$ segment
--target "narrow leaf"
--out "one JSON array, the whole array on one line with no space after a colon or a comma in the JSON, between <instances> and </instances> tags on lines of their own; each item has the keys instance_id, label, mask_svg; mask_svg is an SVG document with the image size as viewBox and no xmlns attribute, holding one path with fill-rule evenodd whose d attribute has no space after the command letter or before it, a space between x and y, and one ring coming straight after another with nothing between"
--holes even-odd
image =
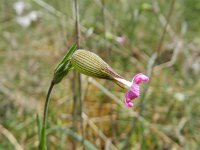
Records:
<instances>
[{"instance_id":1,"label":"narrow leaf","mask_svg":"<svg viewBox=\"0 0 200 150\"><path fill-rule=\"evenodd\" d=\"M60 62L55 69L55 72L59 70L58 69L62 68L60 67L65 67L65 66L68 62L71 56L76 49L77 47L76 43L75 45L74 43L68 51Z\"/></svg>"},{"instance_id":2,"label":"narrow leaf","mask_svg":"<svg viewBox=\"0 0 200 150\"><path fill-rule=\"evenodd\" d=\"M74 139L78 141L78 142L82 142L83 138L83 137L76 132L75 132L72 130L64 128L56 127L58 128L52 128L54 129L47 130L47 134L54 131L61 131L63 133L67 134L73 138ZM83 143L85 147L89 150L97 150L96 146L86 139L84 139L84 143Z\"/></svg>"},{"instance_id":3,"label":"narrow leaf","mask_svg":"<svg viewBox=\"0 0 200 150\"><path fill-rule=\"evenodd\" d=\"M41 120L38 114L36 116L37 125L38 131L38 135L40 141L41 138L41 131L42 125Z\"/></svg>"}]
</instances>

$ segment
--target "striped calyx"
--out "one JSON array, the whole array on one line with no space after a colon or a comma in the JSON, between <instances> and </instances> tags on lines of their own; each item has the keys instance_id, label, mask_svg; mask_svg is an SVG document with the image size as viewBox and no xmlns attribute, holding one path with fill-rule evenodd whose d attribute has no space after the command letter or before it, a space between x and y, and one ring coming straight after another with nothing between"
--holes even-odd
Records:
<instances>
[{"instance_id":1,"label":"striped calyx","mask_svg":"<svg viewBox=\"0 0 200 150\"><path fill-rule=\"evenodd\" d=\"M75 51L75 52L71 58L71 63L74 68L81 73L86 75L95 77L104 79L113 80L114 82L118 82L114 79L119 78L123 78L115 72L110 66L97 55L96 54L86 50L78 49L80 50Z\"/></svg>"}]
</instances>

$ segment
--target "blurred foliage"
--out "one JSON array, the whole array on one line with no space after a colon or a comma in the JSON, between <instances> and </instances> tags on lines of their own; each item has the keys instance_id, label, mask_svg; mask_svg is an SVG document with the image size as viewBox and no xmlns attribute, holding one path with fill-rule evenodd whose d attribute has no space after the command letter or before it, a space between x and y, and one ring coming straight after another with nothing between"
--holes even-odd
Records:
<instances>
[{"instance_id":1,"label":"blurred foliage","mask_svg":"<svg viewBox=\"0 0 200 150\"><path fill-rule=\"evenodd\" d=\"M167 31L163 40L161 49L151 74L151 81L142 102L141 98L135 100L135 105L133 109L121 107L113 98L123 103L124 91L117 86L110 82L97 79L97 83L105 88L112 96L108 95L94 84L88 81L88 77L82 76L84 101L83 107L85 139L90 147L94 146L100 149L163 149L198 149L200 145L200 121L199 117L200 111L199 91L200 87L200 51L199 24L200 2L196 0L176 0L169 23L172 32ZM11 134L23 149L36 149L39 143L36 114L42 115L44 102L47 90L57 62L65 54L67 49L74 43L74 8L73 1L66 0L62 1L50 0L29 0L23 1L25 5L22 13L17 13L15 6L17 0L0 0L0 107L0 123L7 132L0 131L0 149L12 150L17 147L7 136ZM164 28L162 16L166 18L170 10L170 1L158 0L149 1L145 0L121 0L117 1L107 0L104 5L98 0L91 1L87 0L83 1L79 0L81 32L81 48L95 52L103 58L120 74L130 80L136 72L146 72L151 59L156 50ZM62 83L56 86L52 95L48 120L48 141L49 149L71 149L74 140L77 149L82 147L81 141L82 137L79 117L77 115L77 131L72 130L73 124L72 107L73 103L72 99L71 81L74 74L70 73ZM177 43L182 43L174 63L157 70L155 68L169 61L176 53ZM125 43L121 43L116 39L120 37L126 37ZM158 6L160 11L155 11ZM141 109L144 108L140 116ZM55 127L58 132L54 131Z\"/></svg>"},{"instance_id":2,"label":"blurred foliage","mask_svg":"<svg viewBox=\"0 0 200 150\"><path fill-rule=\"evenodd\" d=\"M191 1L189 0L184 0L183 3L184 9L183 13L185 20L188 25L189 30L191 31L191 35L193 35L194 37L195 33L199 32L199 28L200 20L196 18L200 17L199 16L198 14L200 13L200 1L196 0Z\"/></svg>"}]
</instances>

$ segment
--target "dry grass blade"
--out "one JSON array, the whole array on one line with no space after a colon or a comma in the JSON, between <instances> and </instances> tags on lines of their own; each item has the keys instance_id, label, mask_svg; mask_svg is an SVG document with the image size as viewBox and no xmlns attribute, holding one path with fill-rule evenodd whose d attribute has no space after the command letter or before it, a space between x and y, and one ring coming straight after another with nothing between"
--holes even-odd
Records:
<instances>
[{"instance_id":1,"label":"dry grass blade","mask_svg":"<svg viewBox=\"0 0 200 150\"><path fill-rule=\"evenodd\" d=\"M168 16L168 18L167 18L161 13L160 8L157 1L153 1L153 7L155 11L158 16L158 18L161 24L165 29L165 30L170 36L172 38L175 40L176 45L173 52L171 59L167 62L160 64L154 67L153 71L158 71L164 68L169 67L170 67L175 64L177 57L180 51L183 47L183 42L175 33L170 25L169 20L169 18L171 14L172 9L170 12ZM175 2L175 1L176 0L172 1L173 6Z\"/></svg>"},{"instance_id":2,"label":"dry grass blade","mask_svg":"<svg viewBox=\"0 0 200 150\"><path fill-rule=\"evenodd\" d=\"M44 1L42 0L32 0L39 5L44 8L49 12L56 15L57 16L64 19L66 16L61 12L57 10L53 7Z\"/></svg>"},{"instance_id":3,"label":"dry grass blade","mask_svg":"<svg viewBox=\"0 0 200 150\"><path fill-rule=\"evenodd\" d=\"M22 146L19 144L17 140L12 133L3 126L0 124L0 133L4 135L10 142L15 148L17 150L23 150Z\"/></svg>"},{"instance_id":4,"label":"dry grass blade","mask_svg":"<svg viewBox=\"0 0 200 150\"><path fill-rule=\"evenodd\" d=\"M177 42L176 41L177 44L173 51L173 53L171 59L167 62L161 64L154 67L154 71L158 71L164 68L170 67L174 65L176 62L178 55L180 51L183 47L183 42L180 40L176 40Z\"/></svg>"},{"instance_id":5,"label":"dry grass blade","mask_svg":"<svg viewBox=\"0 0 200 150\"><path fill-rule=\"evenodd\" d=\"M87 122L88 122L88 123L90 126L99 136L105 143L110 140L104 135L104 134L95 124L92 120L89 119L87 115L83 112L82 115L83 119ZM111 143L110 144L112 150L117 150L118 148Z\"/></svg>"},{"instance_id":6,"label":"dry grass blade","mask_svg":"<svg viewBox=\"0 0 200 150\"><path fill-rule=\"evenodd\" d=\"M92 83L94 85L98 88L104 93L112 99L118 104L123 107L124 104L121 102L119 98L118 98L113 94L106 88L100 84L94 79L91 77L88 78L88 79L90 83Z\"/></svg>"}]
</instances>

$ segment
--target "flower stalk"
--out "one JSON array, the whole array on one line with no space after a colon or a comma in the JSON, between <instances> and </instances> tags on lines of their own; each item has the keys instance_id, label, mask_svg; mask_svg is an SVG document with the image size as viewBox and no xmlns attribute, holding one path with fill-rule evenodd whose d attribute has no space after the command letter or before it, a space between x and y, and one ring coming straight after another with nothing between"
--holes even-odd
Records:
<instances>
[{"instance_id":1,"label":"flower stalk","mask_svg":"<svg viewBox=\"0 0 200 150\"><path fill-rule=\"evenodd\" d=\"M68 51L63 58L59 63L55 69L54 71L54 75L49 88L48 91L45 102L44 109L43 118L42 129L40 135L40 137L39 150L45 150L47 149L46 142L46 125L48 114L48 110L49 106L50 98L51 93L54 86L62 81L63 78L67 75L69 71L73 68L70 62L70 59L72 55L76 49L76 45L74 44Z\"/></svg>"}]
</instances>

